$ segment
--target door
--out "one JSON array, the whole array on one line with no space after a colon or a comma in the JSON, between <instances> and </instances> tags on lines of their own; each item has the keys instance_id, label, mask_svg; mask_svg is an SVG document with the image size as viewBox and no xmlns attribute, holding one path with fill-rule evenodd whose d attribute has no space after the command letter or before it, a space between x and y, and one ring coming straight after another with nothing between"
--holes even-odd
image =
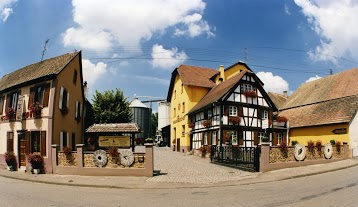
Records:
<instances>
[{"instance_id":1,"label":"door","mask_svg":"<svg viewBox=\"0 0 358 207\"><path fill-rule=\"evenodd\" d=\"M19 167L24 166L26 166L26 142L25 137L23 133L21 133L18 135L19 145Z\"/></svg>"},{"instance_id":2,"label":"door","mask_svg":"<svg viewBox=\"0 0 358 207\"><path fill-rule=\"evenodd\" d=\"M180 152L180 138L178 138L177 141L177 151Z\"/></svg>"}]
</instances>

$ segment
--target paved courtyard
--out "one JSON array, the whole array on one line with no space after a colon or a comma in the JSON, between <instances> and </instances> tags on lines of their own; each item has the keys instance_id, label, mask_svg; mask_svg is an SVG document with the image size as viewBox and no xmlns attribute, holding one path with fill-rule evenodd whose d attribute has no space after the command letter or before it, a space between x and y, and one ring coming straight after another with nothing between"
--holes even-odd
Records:
<instances>
[{"instance_id":1,"label":"paved courtyard","mask_svg":"<svg viewBox=\"0 0 358 207\"><path fill-rule=\"evenodd\" d=\"M190 155L184 153L174 152L168 147L154 147L154 170L161 173L158 175L148 179L147 182L164 182L187 183L206 184L222 182L227 181L236 181L251 178L257 177L258 173L247 172L239 169L231 168L210 163L210 158L202 158L198 156Z\"/></svg>"}]
</instances>

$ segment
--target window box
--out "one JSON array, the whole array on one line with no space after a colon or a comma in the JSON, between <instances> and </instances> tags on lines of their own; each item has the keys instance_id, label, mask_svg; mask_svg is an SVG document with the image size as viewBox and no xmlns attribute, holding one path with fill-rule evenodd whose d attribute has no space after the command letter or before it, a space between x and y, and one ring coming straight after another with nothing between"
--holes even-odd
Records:
<instances>
[{"instance_id":1,"label":"window box","mask_svg":"<svg viewBox=\"0 0 358 207\"><path fill-rule=\"evenodd\" d=\"M212 120L210 119L206 120L205 119L202 123L202 125L206 128L211 127L212 123Z\"/></svg>"},{"instance_id":2,"label":"window box","mask_svg":"<svg viewBox=\"0 0 358 207\"><path fill-rule=\"evenodd\" d=\"M36 102L32 104L31 105L29 109L32 116L36 118L37 117L41 117L41 112L43 108L43 106L38 102Z\"/></svg>"},{"instance_id":3,"label":"window box","mask_svg":"<svg viewBox=\"0 0 358 207\"><path fill-rule=\"evenodd\" d=\"M255 92L257 91L251 90L246 90L244 93L245 96L248 97L252 97L253 98L258 97L257 93Z\"/></svg>"},{"instance_id":4,"label":"window box","mask_svg":"<svg viewBox=\"0 0 358 207\"><path fill-rule=\"evenodd\" d=\"M235 125L235 124L239 124L241 120L241 118L237 116L231 116L228 118L229 122L230 122Z\"/></svg>"}]
</instances>

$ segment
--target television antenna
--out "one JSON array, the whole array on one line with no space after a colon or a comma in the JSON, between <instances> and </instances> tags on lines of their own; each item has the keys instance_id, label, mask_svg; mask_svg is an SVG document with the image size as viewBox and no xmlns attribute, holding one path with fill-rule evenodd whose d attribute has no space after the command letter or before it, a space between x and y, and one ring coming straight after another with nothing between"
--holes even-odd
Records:
<instances>
[{"instance_id":1,"label":"television antenna","mask_svg":"<svg viewBox=\"0 0 358 207\"><path fill-rule=\"evenodd\" d=\"M47 49L46 47L48 42L49 42L49 40L48 38L45 42L42 53L41 61L40 62L44 61L43 60L43 59L45 52Z\"/></svg>"}]
</instances>

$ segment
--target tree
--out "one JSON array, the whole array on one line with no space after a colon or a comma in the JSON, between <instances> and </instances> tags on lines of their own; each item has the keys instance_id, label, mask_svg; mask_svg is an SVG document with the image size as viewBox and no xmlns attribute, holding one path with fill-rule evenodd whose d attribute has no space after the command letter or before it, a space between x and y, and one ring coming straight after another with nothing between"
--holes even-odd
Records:
<instances>
[{"instance_id":1,"label":"tree","mask_svg":"<svg viewBox=\"0 0 358 207\"><path fill-rule=\"evenodd\" d=\"M95 123L127 123L131 121L132 115L129 106L129 102L124 96L122 91L118 89L115 91L111 90L101 93L96 90L95 92L94 99L92 99L93 103L93 107L95 119Z\"/></svg>"},{"instance_id":2,"label":"tree","mask_svg":"<svg viewBox=\"0 0 358 207\"><path fill-rule=\"evenodd\" d=\"M155 137L156 136L156 132L158 124L158 112L154 113L152 113L151 118L151 137Z\"/></svg>"}]
</instances>

